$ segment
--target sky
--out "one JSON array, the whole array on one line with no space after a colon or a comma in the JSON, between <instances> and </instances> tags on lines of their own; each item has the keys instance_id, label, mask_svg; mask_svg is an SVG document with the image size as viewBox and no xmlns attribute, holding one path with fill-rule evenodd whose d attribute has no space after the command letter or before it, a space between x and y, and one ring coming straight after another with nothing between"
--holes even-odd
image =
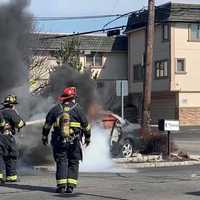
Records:
<instances>
[{"instance_id":1,"label":"sky","mask_svg":"<svg viewBox=\"0 0 200 200\"><path fill-rule=\"evenodd\" d=\"M35 17L60 17L83 16L100 15L111 14L121 14L140 9L147 5L148 0L32 0L28 9ZM68 33L88 31L92 30L101 29L103 26L105 24L113 18L107 18L105 19L76 20L55 21L41 22L35 22L36 31L45 32L55 32ZM127 21L127 17L119 20L115 23L111 24L110 27L115 26L121 25L125 25ZM173 2L194 3L199 3L200 5L200 0L173 0ZM156 0L157 5L165 3L171 0ZM8 0L0 0L0 4L10 1Z\"/></svg>"}]
</instances>

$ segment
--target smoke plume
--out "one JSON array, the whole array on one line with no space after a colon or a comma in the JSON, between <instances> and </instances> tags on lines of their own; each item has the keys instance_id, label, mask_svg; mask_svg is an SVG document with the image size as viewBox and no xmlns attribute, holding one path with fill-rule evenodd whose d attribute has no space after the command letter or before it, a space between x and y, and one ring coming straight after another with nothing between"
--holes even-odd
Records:
<instances>
[{"instance_id":1,"label":"smoke plume","mask_svg":"<svg viewBox=\"0 0 200 200\"><path fill-rule=\"evenodd\" d=\"M113 164L111 158L109 146L110 136L110 130L106 130L102 127L99 124L97 127L97 125L92 128L91 143L89 147L84 149L83 150L83 160L80 166L80 170L86 172L100 172L104 171L105 172L110 170L113 168Z\"/></svg>"},{"instance_id":2,"label":"smoke plume","mask_svg":"<svg viewBox=\"0 0 200 200\"><path fill-rule=\"evenodd\" d=\"M78 96L78 100L82 106L86 109L88 109L89 105L95 100L96 102L97 98L95 87L95 82L90 78L90 74L88 73L82 73L82 74L66 64L60 67L57 67L56 71L52 72L50 75L49 86L45 89L44 94L44 96L50 96L54 98L54 99L63 93L63 88L66 87L74 86L77 88Z\"/></svg>"},{"instance_id":3,"label":"smoke plume","mask_svg":"<svg viewBox=\"0 0 200 200\"><path fill-rule=\"evenodd\" d=\"M4 95L13 94L17 95L19 103L17 108L21 116L26 120L30 119L39 113L41 118L41 111L46 113L53 101L49 98L44 100L42 97L34 97L29 93L28 78L28 73L29 73L27 63L31 55L30 47L32 42L35 42L29 37L33 27L32 22L32 16L26 12L26 8L28 5L28 0L13 0L9 2L11 3L6 3L0 6L0 47L1 51L0 56L0 67L1 71L0 76L0 100L2 103ZM41 127L27 127L19 133L17 139L19 146L20 151L23 161L27 163L40 162L47 162L47 160L50 160L48 156L50 156L49 149L41 147L41 141L40 143L41 133ZM45 157L38 156L42 152L44 152ZM29 157L30 155L34 155L34 158Z\"/></svg>"},{"instance_id":4,"label":"smoke plume","mask_svg":"<svg viewBox=\"0 0 200 200\"><path fill-rule=\"evenodd\" d=\"M20 114L26 121L28 120L44 118L49 109L56 103L56 97L62 94L64 87L71 86L77 87L80 105L81 104L85 111L89 110L91 105L98 100L95 88L96 88L95 83L90 79L90 75L87 73L81 74L67 65L57 67L55 71L50 74L49 86L44 90L42 96L33 96L29 93L28 80L28 67L26 63L31 55L30 48L32 40L30 40L30 33L32 30L32 22L30 14L26 13L25 9L28 4L26 0L14 0L9 3L5 4L0 7L0 47L1 51L0 56L0 65L1 69L0 78L0 97L2 102L3 96L10 94L16 94L19 100L19 104L17 108ZM42 125L37 126L27 127L18 134L17 141L20 148L21 161L23 164L34 165L52 163L52 155L50 147L44 147L41 143L41 139ZM97 150L97 154L101 153L104 159L103 162L107 162L109 158L107 148L103 144L105 152L100 147L100 151ZM99 138L101 131L97 130ZM108 140L103 140L106 145ZM96 151L94 147L91 151Z\"/></svg>"},{"instance_id":5,"label":"smoke plume","mask_svg":"<svg viewBox=\"0 0 200 200\"><path fill-rule=\"evenodd\" d=\"M56 68L56 70L50 74L49 84L47 88L45 88L41 96L36 96L31 98L25 94L26 98L21 99L23 107L18 109L28 116L28 120L41 119L45 117L48 111L52 108L54 104L60 102L56 102L56 98L63 93L64 87L75 86L78 91L78 100L83 108L87 112L94 101L96 101L95 84L90 78L89 74L85 73L82 74L73 69L68 65L64 65ZM21 153L22 161L27 164L36 165L46 164L52 162L52 157L51 153L52 153L50 149L42 146L41 142L41 138L42 126L32 126L25 128L22 132L24 138L19 138L18 144L23 147ZM18 93L23 94L23 90Z\"/></svg>"},{"instance_id":6,"label":"smoke plume","mask_svg":"<svg viewBox=\"0 0 200 200\"><path fill-rule=\"evenodd\" d=\"M2 5L0 8L0 47L1 51L0 56L0 66L1 70L0 77L0 96L7 94L10 89L23 85L27 81L28 73L28 69L25 64L24 60L27 55L27 52L29 52L28 43L29 34L32 28L31 20L31 16L24 11L27 5L27 0L14 0L10 2L12 3Z\"/></svg>"}]
</instances>

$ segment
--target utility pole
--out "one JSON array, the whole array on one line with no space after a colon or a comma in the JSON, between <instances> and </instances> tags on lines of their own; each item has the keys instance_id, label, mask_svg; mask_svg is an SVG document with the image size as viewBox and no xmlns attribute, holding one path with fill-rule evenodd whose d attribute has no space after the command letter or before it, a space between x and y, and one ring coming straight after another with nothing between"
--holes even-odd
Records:
<instances>
[{"instance_id":1,"label":"utility pole","mask_svg":"<svg viewBox=\"0 0 200 200\"><path fill-rule=\"evenodd\" d=\"M143 102L143 110L142 123L142 127L144 128L144 132L146 136L147 135L150 134L151 130L150 124L151 116L150 110L151 108L151 100L152 84L152 80L153 60L153 54L154 38L155 18L155 0L148 0L148 21L146 35L146 48L145 55L146 57L145 62L146 60L145 67L145 77L144 81Z\"/></svg>"}]
</instances>

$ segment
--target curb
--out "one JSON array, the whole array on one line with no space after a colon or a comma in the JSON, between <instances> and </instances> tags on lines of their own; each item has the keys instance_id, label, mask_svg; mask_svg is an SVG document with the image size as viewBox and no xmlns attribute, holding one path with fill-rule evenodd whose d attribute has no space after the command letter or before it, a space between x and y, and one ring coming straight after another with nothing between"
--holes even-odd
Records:
<instances>
[{"instance_id":1,"label":"curb","mask_svg":"<svg viewBox=\"0 0 200 200\"><path fill-rule=\"evenodd\" d=\"M118 163L116 162L113 167L116 169L124 168L125 169L137 169L154 168L165 168L165 167L188 166L200 165L200 161L166 161L167 162L163 161L159 162L152 162L136 163L132 162L126 163L118 162ZM55 166L33 166L33 168L34 174L43 173L55 172L56 170Z\"/></svg>"},{"instance_id":2,"label":"curb","mask_svg":"<svg viewBox=\"0 0 200 200\"><path fill-rule=\"evenodd\" d=\"M187 166L200 165L200 161L176 161L171 162L167 161L167 162L162 161L162 162L143 163L116 163L115 166L118 167L122 167L127 169L131 169L148 168L161 168L168 167L183 166Z\"/></svg>"}]
</instances>

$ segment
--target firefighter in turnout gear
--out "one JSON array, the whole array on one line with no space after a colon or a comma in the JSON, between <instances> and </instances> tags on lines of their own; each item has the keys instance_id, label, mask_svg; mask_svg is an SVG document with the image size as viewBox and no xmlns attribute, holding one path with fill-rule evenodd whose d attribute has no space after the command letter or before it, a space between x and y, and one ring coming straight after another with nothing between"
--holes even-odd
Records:
<instances>
[{"instance_id":1,"label":"firefighter in turnout gear","mask_svg":"<svg viewBox=\"0 0 200 200\"><path fill-rule=\"evenodd\" d=\"M51 143L53 149L53 153L56 164L56 169L57 191L59 193L72 193L78 182L79 162L82 158L82 151L80 142L82 141L82 135L85 138L84 143L87 147L90 143L90 137L91 133L90 126L79 104L75 102L76 96L76 87L69 87L64 89L64 94L58 98L62 103L58 104L51 109L47 115L45 125L44 123L42 141L44 145L48 145L48 136L51 128L53 125L53 130L52 134Z\"/></svg>"},{"instance_id":2,"label":"firefighter in turnout gear","mask_svg":"<svg viewBox=\"0 0 200 200\"><path fill-rule=\"evenodd\" d=\"M25 123L16 111L15 108L16 103L17 105L17 97L14 95L10 95L8 96L7 96L2 104L3 104L3 108L0 109L0 111L2 118L0 117L0 169L0 182L2 183L6 180L6 181L11 182L16 182L17 180L17 173L16 169L17 159L17 148L15 139L14 135L16 134L16 129L19 131L24 125L25 127ZM5 180L3 176L3 172L4 166L5 164L6 178Z\"/></svg>"}]
</instances>

